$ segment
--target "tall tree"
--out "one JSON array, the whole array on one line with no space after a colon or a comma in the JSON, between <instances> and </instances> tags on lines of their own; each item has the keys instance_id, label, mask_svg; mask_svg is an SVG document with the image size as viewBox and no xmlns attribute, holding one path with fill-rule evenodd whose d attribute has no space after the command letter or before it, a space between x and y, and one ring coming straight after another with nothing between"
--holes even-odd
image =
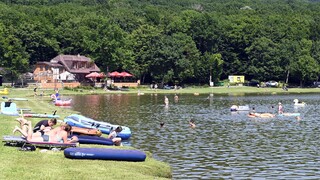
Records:
<instances>
[{"instance_id":1,"label":"tall tree","mask_svg":"<svg viewBox=\"0 0 320 180\"><path fill-rule=\"evenodd\" d=\"M142 81L143 84L146 76L151 74L150 69L150 68L154 52L153 50L154 50L156 44L159 40L161 36L162 30L150 25L142 25L136 30L132 32L130 37L130 41L133 51L134 57L134 61L131 62L126 64L126 68L132 69L133 73L137 75Z\"/></svg>"},{"instance_id":2,"label":"tall tree","mask_svg":"<svg viewBox=\"0 0 320 180\"><path fill-rule=\"evenodd\" d=\"M278 49L277 44L276 44L269 39L264 37L256 39L250 47L246 48L246 52L248 55L249 60L247 65L245 65L249 68L247 70L247 74L254 77L259 80L264 80L264 81L272 79L279 79L279 75L280 77L283 73L283 69L279 66L279 61L280 61L277 55L278 51L276 50Z\"/></svg>"},{"instance_id":3,"label":"tall tree","mask_svg":"<svg viewBox=\"0 0 320 180\"><path fill-rule=\"evenodd\" d=\"M302 39L299 43L300 47L299 50L296 55L297 55L298 61L294 62L293 67L293 72L296 78L301 80L300 81L300 87L304 86L304 83L310 80L317 80L320 72L319 64L311 55L312 41L310 40Z\"/></svg>"},{"instance_id":4,"label":"tall tree","mask_svg":"<svg viewBox=\"0 0 320 180\"><path fill-rule=\"evenodd\" d=\"M220 77L222 73L223 69L223 65L224 61L222 59L222 55L218 53L214 54L206 53L204 56L210 67L210 78L212 75L212 82L216 82L220 80Z\"/></svg>"},{"instance_id":5,"label":"tall tree","mask_svg":"<svg viewBox=\"0 0 320 180\"><path fill-rule=\"evenodd\" d=\"M166 82L174 82L172 81L182 82L188 78L195 76L195 70L197 67L199 59L199 52L196 47L196 46L191 37L186 35L182 33L177 33L170 36L166 36L162 37L159 41L157 41L154 47L152 60L150 69L156 79L160 81L162 84Z\"/></svg>"},{"instance_id":6,"label":"tall tree","mask_svg":"<svg viewBox=\"0 0 320 180\"><path fill-rule=\"evenodd\" d=\"M12 85L13 85L14 80L17 79L20 74L27 71L29 62L28 61L29 56L26 52L24 47L22 46L22 42L11 33L15 31L10 26L9 29L4 28L2 24L0 24L0 66L4 67L5 69L9 74L5 75L10 78Z\"/></svg>"}]
</instances>

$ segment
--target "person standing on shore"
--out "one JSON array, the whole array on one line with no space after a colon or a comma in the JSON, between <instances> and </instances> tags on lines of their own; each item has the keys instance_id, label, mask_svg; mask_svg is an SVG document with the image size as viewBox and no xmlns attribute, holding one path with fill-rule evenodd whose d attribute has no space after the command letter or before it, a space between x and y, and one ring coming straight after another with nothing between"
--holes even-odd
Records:
<instances>
[{"instance_id":1,"label":"person standing on shore","mask_svg":"<svg viewBox=\"0 0 320 180\"><path fill-rule=\"evenodd\" d=\"M37 95L37 87L35 87L34 90L34 97L38 96Z\"/></svg>"}]
</instances>

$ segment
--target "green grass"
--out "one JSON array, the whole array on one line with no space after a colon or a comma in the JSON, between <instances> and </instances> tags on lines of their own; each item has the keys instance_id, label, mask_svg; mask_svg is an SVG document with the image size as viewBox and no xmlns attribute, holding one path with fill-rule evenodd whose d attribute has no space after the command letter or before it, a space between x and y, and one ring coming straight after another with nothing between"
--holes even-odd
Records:
<instances>
[{"instance_id":1,"label":"green grass","mask_svg":"<svg viewBox=\"0 0 320 180\"><path fill-rule=\"evenodd\" d=\"M113 93L117 94L120 93L125 94L136 93L140 92L146 94L158 93L159 94L175 94L173 93L182 94L195 94L193 93L206 94L236 95L251 94L277 94L300 93L320 93L320 88L291 88L287 91L285 91L280 88L262 88L242 86L230 86L229 88L225 86L219 87L207 87L191 86L186 88L175 90L169 90L159 89L155 90L150 88L146 86L141 86L143 87L129 89L129 91L105 91L101 89L95 89L87 90L89 89L75 90L63 90L62 94L96 94Z\"/></svg>"},{"instance_id":2,"label":"green grass","mask_svg":"<svg viewBox=\"0 0 320 180\"><path fill-rule=\"evenodd\" d=\"M150 152L147 152L147 158L145 162L130 162L114 161L92 160L74 160L65 158L62 151L57 152L49 151L42 153L38 148L36 151L30 152L18 151L16 147L0 145L0 157L1 161L0 166L0 179L170 179L172 176L171 168L168 164L155 160ZM45 90L45 97L33 97L33 88L26 88L24 89L10 89L10 95L2 95L0 96L16 97L23 97L28 99L28 101L16 101L17 107L22 108L29 108L36 113L46 113L50 114L57 109L50 101L50 95L54 90ZM1 136L6 135L11 135L14 127L19 124L15 121L16 117L0 115L0 132ZM64 109L62 108L57 111L61 118L76 112L69 109ZM94 145L81 145L81 147L93 147L116 148L132 149L132 147L113 147ZM34 124L40 120L39 118L29 118Z\"/></svg>"}]
</instances>

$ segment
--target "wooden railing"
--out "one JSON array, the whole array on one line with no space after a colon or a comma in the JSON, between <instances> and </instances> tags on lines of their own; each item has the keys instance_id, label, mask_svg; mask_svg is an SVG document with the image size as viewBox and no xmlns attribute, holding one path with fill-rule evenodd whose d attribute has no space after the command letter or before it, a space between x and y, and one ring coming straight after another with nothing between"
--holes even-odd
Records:
<instances>
[{"instance_id":1,"label":"wooden railing","mask_svg":"<svg viewBox=\"0 0 320 180\"><path fill-rule=\"evenodd\" d=\"M139 84L136 82L114 82L113 85L117 87L138 87Z\"/></svg>"},{"instance_id":2,"label":"wooden railing","mask_svg":"<svg viewBox=\"0 0 320 180\"><path fill-rule=\"evenodd\" d=\"M57 88L62 89L60 88L67 87L74 88L80 86L80 83L78 82L71 82L65 83L57 82L55 83L41 83L37 84L42 87L41 88L49 89L50 88Z\"/></svg>"}]
</instances>

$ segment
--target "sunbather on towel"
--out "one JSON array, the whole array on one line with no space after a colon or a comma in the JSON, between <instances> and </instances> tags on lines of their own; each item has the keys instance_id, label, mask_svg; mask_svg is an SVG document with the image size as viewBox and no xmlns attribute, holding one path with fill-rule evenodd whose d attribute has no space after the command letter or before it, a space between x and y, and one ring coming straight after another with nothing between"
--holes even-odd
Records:
<instances>
[{"instance_id":1,"label":"sunbather on towel","mask_svg":"<svg viewBox=\"0 0 320 180\"><path fill-rule=\"evenodd\" d=\"M72 137L71 140L68 140L68 135L71 130L71 126L67 124L64 124L51 130L48 132L42 135L40 134L42 133L35 132L37 133L33 133L33 130L31 121L27 121L27 123L25 123L29 126L24 130L16 126L12 133L14 133L17 131L19 131L23 136L27 138L28 141L39 142L43 142L62 143L74 143L78 141L78 138L75 136Z\"/></svg>"}]
</instances>

